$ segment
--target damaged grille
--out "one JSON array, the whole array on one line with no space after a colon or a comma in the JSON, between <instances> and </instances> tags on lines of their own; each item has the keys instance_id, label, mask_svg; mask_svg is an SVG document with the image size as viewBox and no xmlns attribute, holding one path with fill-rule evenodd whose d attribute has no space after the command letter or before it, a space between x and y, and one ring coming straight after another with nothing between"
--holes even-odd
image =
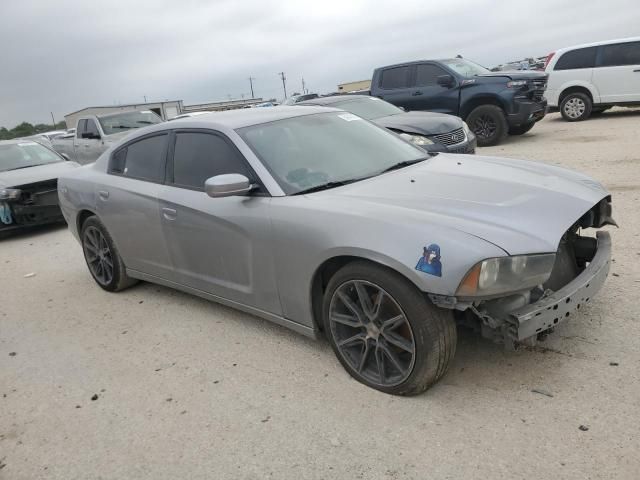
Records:
<instances>
[{"instance_id":1,"label":"damaged grille","mask_svg":"<svg viewBox=\"0 0 640 480\"><path fill-rule=\"evenodd\" d=\"M433 138L438 142L444 145L448 146L453 145L464 142L466 138L463 128L459 128L450 132L442 134L436 135Z\"/></svg>"},{"instance_id":2,"label":"damaged grille","mask_svg":"<svg viewBox=\"0 0 640 480\"><path fill-rule=\"evenodd\" d=\"M3 212L3 218L2 225L6 227L33 225L55 222L59 221L63 219L59 206L57 190L57 179L44 181L31 184L11 187L21 191L19 198L5 202L4 206L8 211Z\"/></svg>"}]
</instances>

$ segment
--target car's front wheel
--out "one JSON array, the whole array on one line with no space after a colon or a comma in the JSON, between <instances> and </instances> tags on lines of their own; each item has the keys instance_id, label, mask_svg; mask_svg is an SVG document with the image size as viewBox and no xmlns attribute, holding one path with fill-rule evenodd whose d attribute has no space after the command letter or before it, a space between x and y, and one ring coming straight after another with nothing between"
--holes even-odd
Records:
<instances>
[{"instance_id":1,"label":"car's front wheel","mask_svg":"<svg viewBox=\"0 0 640 480\"><path fill-rule=\"evenodd\" d=\"M493 105L482 105L477 107L467 116L466 121L472 131L476 135L478 146L492 146L497 144L508 134L508 124L504 112L500 107Z\"/></svg>"},{"instance_id":2,"label":"car's front wheel","mask_svg":"<svg viewBox=\"0 0 640 480\"><path fill-rule=\"evenodd\" d=\"M456 350L456 328L452 313L432 305L420 291L404 277L388 269L366 262L354 262L343 267L331 278L324 295L323 311L325 331L334 351L344 368L359 382L381 391L397 395L411 395L423 392L443 376Z\"/></svg>"},{"instance_id":3,"label":"car's front wheel","mask_svg":"<svg viewBox=\"0 0 640 480\"><path fill-rule=\"evenodd\" d=\"M591 114L593 105L591 100L588 95L579 92L575 92L567 95L563 98L560 104L560 111L562 116L565 120L570 122L586 120Z\"/></svg>"},{"instance_id":4,"label":"car's front wheel","mask_svg":"<svg viewBox=\"0 0 640 480\"><path fill-rule=\"evenodd\" d=\"M84 221L81 231L81 238L84 255L88 268L92 276L98 285L105 290L113 292L120 291L138 282L127 275L125 266L114 243L112 238L106 228L98 218L97 216L90 216Z\"/></svg>"}]
</instances>

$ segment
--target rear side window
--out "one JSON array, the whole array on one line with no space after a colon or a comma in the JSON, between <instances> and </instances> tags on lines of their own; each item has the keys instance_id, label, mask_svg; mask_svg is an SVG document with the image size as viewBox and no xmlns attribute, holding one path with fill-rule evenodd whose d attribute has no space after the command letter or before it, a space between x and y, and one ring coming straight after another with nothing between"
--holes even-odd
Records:
<instances>
[{"instance_id":1,"label":"rear side window","mask_svg":"<svg viewBox=\"0 0 640 480\"><path fill-rule=\"evenodd\" d=\"M612 66L635 65L640 65L640 42L630 42L628 43L623 43L610 45L606 45L602 47L601 61L599 66Z\"/></svg>"},{"instance_id":2,"label":"rear side window","mask_svg":"<svg viewBox=\"0 0 640 480\"><path fill-rule=\"evenodd\" d=\"M205 133L185 132L177 132L176 136L173 160L173 181L174 185L203 190L206 179L217 175L235 173L241 174L251 178L249 171L244 159L238 151L223 138L217 135Z\"/></svg>"},{"instance_id":3,"label":"rear side window","mask_svg":"<svg viewBox=\"0 0 640 480\"><path fill-rule=\"evenodd\" d=\"M597 47L589 47L572 50L565 53L560 57L553 70L565 70L589 68L593 68L595 65Z\"/></svg>"},{"instance_id":4,"label":"rear side window","mask_svg":"<svg viewBox=\"0 0 640 480\"><path fill-rule=\"evenodd\" d=\"M437 85L437 80L438 76L445 75L448 73L439 67L435 65L429 64L422 64L416 66L416 86L433 86Z\"/></svg>"},{"instance_id":5,"label":"rear side window","mask_svg":"<svg viewBox=\"0 0 640 480\"><path fill-rule=\"evenodd\" d=\"M404 66L402 67L396 67L383 70L381 77L381 81L380 86L384 89L390 89L407 88L409 85L409 78L410 66Z\"/></svg>"},{"instance_id":6,"label":"rear side window","mask_svg":"<svg viewBox=\"0 0 640 480\"><path fill-rule=\"evenodd\" d=\"M166 151L168 139L168 134L163 134L145 138L130 144L114 153L111 160L110 173L112 173L147 181L159 183L163 182L165 177Z\"/></svg>"}]
</instances>

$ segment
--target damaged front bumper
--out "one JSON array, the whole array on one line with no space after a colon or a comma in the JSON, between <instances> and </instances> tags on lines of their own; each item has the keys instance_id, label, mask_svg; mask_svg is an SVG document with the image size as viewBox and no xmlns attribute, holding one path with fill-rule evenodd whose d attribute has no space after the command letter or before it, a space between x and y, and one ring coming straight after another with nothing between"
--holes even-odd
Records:
<instances>
[{"instance_id":1,"label":"damaged front bumper","mask_svg":"<svg viewBox=\"0 0 640 480\"><path fill-rule=\"evenodd\" d=\"M547 296L543 297L534 303L524 306L511 312L506 320L508 325L506 335L507 339L517 342L533 337L556 326L585 304L601 289L609 273L611 258L611 240L608 232L600 231L597 235L597 248L595 256L589 264L576 278L560 289Z\"/></svg>"},{"instance_id":2,"label":"damaged front bumper","mask_svg":"<svg viewBox=\"0 0 640 480\"><path fill-rule=\"evenodd\" d=\"M0 231L5 232L31 226L62 222L64 218L60 209L59 204L57 190L57 182L54 180L35 184L19 187L19 197L9 200L2 200L0 203Z\"/></svg>"}]
</instances>

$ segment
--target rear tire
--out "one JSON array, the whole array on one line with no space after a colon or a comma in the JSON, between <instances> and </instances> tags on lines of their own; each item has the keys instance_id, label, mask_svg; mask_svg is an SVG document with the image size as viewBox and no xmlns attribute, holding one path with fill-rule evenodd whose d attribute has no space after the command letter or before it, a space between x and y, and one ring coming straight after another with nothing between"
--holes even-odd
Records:
<instances>
[{"instance_id":1,"label":"rear tire","mask_svg":"<svg viewBox=\"0 0 640 480\"><path fill-rule=\"evenodd\" d=\"M578 92L570 93L563 98L560 104L560 111L562 116L565 120L571 122L587 120L591 114L593 106L590 97L584 93Z\"/></svg>"},{"instance_id":2,"label":"rear tire","mask_svg":"<svg viewBox=\"0 0 640 480\"><path fill-rule=\"evenodd\" d=\"M370 387L386 393L397 395L416 395L426 390L444 375L455 353L457 340L456 327L452 312L432 305L412 283L394 271L363 261L357 261L344 266L330 280L324 295L323 306L323 319L325 331L334 352L343 366L354 379Z\"/></svg>"},{"instance_id":3,"label":"rear tire","mask_svg":"<svg viewBox=\"0 0 640 480\"><path fill-rule=\"evenodd\" d=\"M126 268L112 238L104 225L97 216L90 216L83 223L80 236L84 255L89 271L98 285L106 291L115 292L125 289L135 284L137 280L130 278L126 273Z\"/></svg>"},{"instance_id":4,"label":"rear tire","mask_svg":"<svg viewBox=\"0 0 640 480\"><path fill-rule=\"evenodd\" d=\"M531 122L529 123L512 127L509 128L509 135L522 135L526 133L532 129L536 122Z\"/></svg>"},{"instance_id":5,"label":"rear tire","mask_svg":"<svg viewBox=\"0 0 640 480\"><path fill-rule=\"evenodd\" d=\"M500 107L493 105L482 105L477 107L467 116L466 121L470 128L476 136L478 146L492 146L497 144L508 134L508 125L503 111Z\"/></svg>"}]
</instances>

